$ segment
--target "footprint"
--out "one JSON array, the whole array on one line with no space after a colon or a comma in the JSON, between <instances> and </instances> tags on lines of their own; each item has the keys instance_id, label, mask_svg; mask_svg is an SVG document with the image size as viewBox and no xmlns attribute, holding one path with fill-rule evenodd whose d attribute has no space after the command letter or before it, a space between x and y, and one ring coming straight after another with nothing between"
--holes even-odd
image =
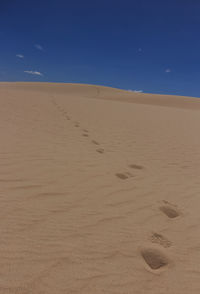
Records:
<instances>
[{"instance_id":1,"label":"footprint","mask_svg":"<svg viewBox=\"0 0 200 294\"><path fill-rule=\"evenodd\" d=\"M100 145L97 141L93 140L91 142L96 145Z\"/></svg>"},{"instance_id":2,"label":"footprint","mask_svg":"<svg viewBox=\"0 0 200 294\"><path fill-rule=\"evenodd\" d=\"M86 137L90 137L89 136L87 133L83 133L82 136Z\"/></svg>"},{"instance_id":3,"label":"footprint","mask_svg":"<svg viewBox=\"0 0 200 294\"><path fill-rule=\"evenodd\" d=\"M104 154L104 149L103 148L100 148L96 149L97 152L102 154L103 152Z\"/></svg>"},{"instance_id":4,"label":"footprint","mask_svg":"<svg viewBox=\"0 0 200 294\"><path fill-rule=\"evenodd\" d=\"M168 202L165 201L163 202L167 204L162 206L161 205L160 209L166 216L167 214L167 217L171 218L175 218L179 216L180 214L177 209L168 203Z\"/></svg>"},{"instance_id":5,"label":"footprint","mask_svg":"<svg viewBox=\"0 0 200 294\"><path fill-rule=\"evenodd\" d=\"M119 178L123 180L128 179L130 177L132 177L132 173L131 175L128 171L127 173L116 173L115 175Z\"/></svg>"},{"instance_id":6,"label":"footprint","mask_svg":"<svg viewBox=\"0 0 200 294\"><path fill-rule=\"evenodd\" d=\"M76 124L73 126L78 127L80 126L79 123L74 123Z\"/></svg>"},{"instance_id":7,"label":"footprint","mask_svg":"<svg viewBox=\"0 0 200 294\"><path fill-rule=\"evenodd\" d=\"M165 248L167 248L171 246L173 244L162 235L157 233L153 233L150 238L150 239L152 243L156 243L164 247Z\"/></svg>"},{"instance_id":8,"label":"footprint","mask_svg":"<svg viewBox=\"0 0 200 294\"><path fill-rule=\"evenodd\" d=\"M124 180L128 178L129 177L125 174L121 173L116 173L116 176L119 178Z\"/></svg>"},{"instance_id":9,"label":"footprint","mask_svg":"<svg viewBox=\"0 0 200 294\"><path fill-rule=\"evenodd\" d=\"M81 130L86 133L90 132L86 129Z\"/></svg>"},{"instance_id":10,"label":"footprint","mask_svg":"<svg viewBox=\"0 0 200 294\"><path fill-rule=\"evenodd\" d=\"M130 164L129 167L135 169L139 169L140 170L144 168L143 166L134 164Z\"/></svg>"},{"instance_id":11,"label":"footprint","mask_svg":"<svg viewBox=\"0 0 200 294\"><path fill-rule=\"evenodd\" d=\"M160 250L156 248L146 248L141 250L141 255L148 266L153 270L157 270L162 268L168 265L169 264L169 260L168 259L161 250Z\"/></svg>"}]
</instances>

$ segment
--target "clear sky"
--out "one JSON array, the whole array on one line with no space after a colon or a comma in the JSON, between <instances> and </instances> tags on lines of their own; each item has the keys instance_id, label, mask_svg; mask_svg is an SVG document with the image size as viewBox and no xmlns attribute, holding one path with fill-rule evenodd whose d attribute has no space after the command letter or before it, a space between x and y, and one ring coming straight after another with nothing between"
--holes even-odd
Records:
<instances>
[{"instance_id":1,"label":"clear sky","mask_svg":"<svg viewBox=\"0 0 200 294\"><path fill-rule=\"evenodd\" d=\"M171 0L165 1L159 0L104 0L98 1L80 0L76 1L58 0L0 0L0 81L25 81L58 82L72 82L105 85L120 88L154 93L175 94L200 97L200 0Z\"/></svg>"}]
</instances>

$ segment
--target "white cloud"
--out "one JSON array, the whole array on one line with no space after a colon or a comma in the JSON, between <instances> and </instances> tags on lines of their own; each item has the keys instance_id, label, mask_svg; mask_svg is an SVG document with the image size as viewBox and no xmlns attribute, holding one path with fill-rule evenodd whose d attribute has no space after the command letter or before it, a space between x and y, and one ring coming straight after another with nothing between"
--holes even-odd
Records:
<instances>
[{"instance_id":1,"label":"white cloud","mask_svg":"<svg viewBox=\"0 0 200 294\"><path fill-rule=\"evenodd\" d=\"M142 93L144 91L142 90L132 90L130 89L127 91L137 93Z\"/></svg>"},{"instance_id":2,"label":"white cloud","mask_svg":"<svg viewBox=\"0 0 200 294\"><path fill-rule=\"evenodd\" d=\"M142 90L134 90L135 93L142 93L144 91Z\"/></svg>"},{"instance_id":3,"label":"white cloud","mask_svg":"<svg viewBox=\"0 0 200 294\"><path fill-rule=\"evenodd\" d=\"M34 44L35 48L41 51L43 51L44 50L42 46L39 44L35 44L35 46Z\"/></svg>"},{"instance_id":4,"label":"white cloud","mask_svg":"<svg viewBox=\"0 0 200 294\"><path fill-rule=\"evenodd\" d=\"M23 71L26 73L33 75L43 76L43 74L37 71Z\"/></svg>"},{"instance_id":5,"label":"white cloud","mask_svg":"<svg viewBox=\"0 0 200 294\"><path fill-rule=\"evenodd\" d=\"M24 55L20 54L16 54L16 57L23 59L24 57Z\"/></svg>"},{"instance_id":6,"label":"white cloud","mask_svg":"<svg viewBox=\"0 0 200 294\"><path fill-rule=\"evenodd\" d=\"M170 73L171 71L170 67L169 69L168 67L165 71L166 73Z\"/></svg>"}]
</instances>

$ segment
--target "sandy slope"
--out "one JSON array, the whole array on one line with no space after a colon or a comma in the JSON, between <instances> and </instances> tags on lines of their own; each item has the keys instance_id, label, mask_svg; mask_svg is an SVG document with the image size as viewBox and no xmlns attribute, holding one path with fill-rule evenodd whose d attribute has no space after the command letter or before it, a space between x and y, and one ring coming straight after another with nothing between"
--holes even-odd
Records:
<instances>
[{"instance_id":1,"label":"sandy slope","mask_svg":"<svg viewBox=\"0 0 200 294\"><path fill-rule=\"evenodd\" d=\"M117 294L142 293L158 294L200 293L200 138L199 134L200 118L200 100L192 98L139 94L103 87L82 85L42 84L18 84L0 83L0 130L1 134L0 155L0 273L0 294L56 294L65 293L98 294L102 293Z\"/></svg>"}]
</instances>

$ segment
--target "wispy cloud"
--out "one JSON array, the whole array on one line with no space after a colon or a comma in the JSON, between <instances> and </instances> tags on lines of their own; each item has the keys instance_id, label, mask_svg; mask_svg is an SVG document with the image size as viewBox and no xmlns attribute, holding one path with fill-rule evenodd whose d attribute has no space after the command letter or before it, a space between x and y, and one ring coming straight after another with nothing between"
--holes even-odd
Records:
<instances>
[{"instance_id":1,"label":"wispy cloud","mask_svg":"<svg viewBox=\"0 0 200 294\"><path fill-rule=\"evenodd\" d=\"M35 48L41 51L44 51L44 48L39 44L35 44L35 46L34 44Z\"/></svg>"},{"instance_id":2,"label":"wispy cloud","mask_svg":"<svg viewBox=\"0 0 200 294\"><path fill-rule=\"evenodd\" d=\"M144 91L142 90L132 90L130 89L127 91L137 93L142 93Z\"/></svg>"},{"instance_id":3,"label":"wispy cloud","mask_svg":"<svg viewBox=\"0 0 200 294\"><path fill-rule=\"evenodd\" d=\"M44 75L40 72L38 71L31 71L27 70L29 71L24 71L25 73L33 75L42 76Z\"/></svg>"},{"instance_id":4,"label":"wispy cloud","mask_svg":"<svg viewBox=\"0 0 200 294\"><path fill-rule=\"evenodd\" d=\"M144 91L142 90L134 90L135 93L142 93Z\"/></svg>"},{"instance_id":5,"label":"wispy cloud","mask_svg":"<svg viewBox=\"0 0 200 294\"><path fill-rule=\"evenodd\" d=\"M16 57L23 59L24 57L24 55L20 54L16 54Z\"/></svg>"},{"instance_id":6,"label":"wispy cloud","mask_svg":"<svg viewBox=\"0 0 200 294\"><path fill-rule=\"evenodd\" d=\"M171 71L170 67L169 69L168 67L165 71L166 73L170 73Z\"/></svg>"}]
</instances>

